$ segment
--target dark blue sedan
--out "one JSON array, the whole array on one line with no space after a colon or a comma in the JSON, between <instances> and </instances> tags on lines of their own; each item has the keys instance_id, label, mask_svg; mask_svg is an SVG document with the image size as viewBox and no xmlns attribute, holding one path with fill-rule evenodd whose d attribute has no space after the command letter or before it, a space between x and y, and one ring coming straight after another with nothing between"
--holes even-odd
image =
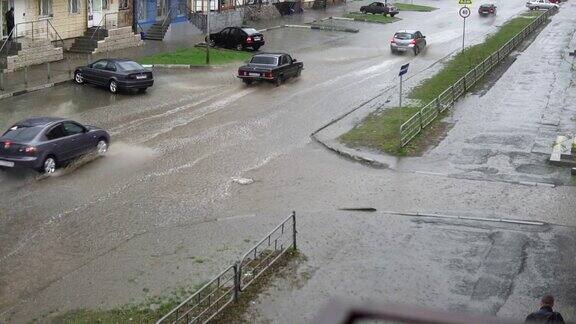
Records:
<instances>
[{"instance_id":1,"label":"dark blue sedan","mask_svg":"<svg viewBox=\"0 0 576 324\"><path fill-rule=\"evenodd\" d=\"M13 125L0 137L0 168L4 169L19 168L30 168L46 174L54 173L57 167L69 161L91 152L95 152L99 155L103 155L107 152L110 141L110 136L105 130L92 126L83 125L79 123L65 118L45 117L25 119Z\"/></svg>"}]
</instances>

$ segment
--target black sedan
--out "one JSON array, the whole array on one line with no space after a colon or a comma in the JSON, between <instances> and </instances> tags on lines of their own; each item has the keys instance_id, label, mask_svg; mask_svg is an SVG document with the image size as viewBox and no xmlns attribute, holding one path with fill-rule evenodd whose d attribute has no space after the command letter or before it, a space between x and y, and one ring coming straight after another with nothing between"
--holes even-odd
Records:
<instances>
[{"instance_id":1,"label":"black sedan","mask_svg":"<svg viewBox=\"0 0 576 324\"><path fill-rule=\"evenodd\" d=\"M77 84L90 83L107 87L111 93L116 93L120 90L128 90L135 89L141 92L145 92L147 88L152 86L154 82L152 72L142 66L138 63L127 59L101 59L90 64L76 69L74 75L74 80Z\"/></svg>"},{"instance_id":2,"label":"black sedan","mask_svg":"<svg viewBox=\"0 0 576 324\"><path fill-rule=\"evenodd\" d=\"M24 120L13 125L0 137L0 168L4 169L19 168L30 168L46 174L54 173L57 167L88 153L95 152L99 155L103 155L107 152L110 141L110 136L105 130L92 126L83 125L74 121L62 118L48 117L39 117Z\"/></svg>"},{"instance_id":3,"label":"black sedan","mask_svg":"<svg viewBox=\"0 0 576 324\"><path fill-rule=\"evenodd\" d=\"M254 28L238 27L227 27L217 33L210 34L210 39L206 38L207 43L211 46L218 46L228 48L233 48L239 50L250 48L255 51L265 44L264 36Z\"/></svg>"},{"instance_id":4,"label":"black sedan","mask_svg":"<svg viewBox=\"0 0 576 324\"><path fill-rule=\"evenodd\" d=\"M238 78L242 79L245 84L249 85L255 81L267 81L272 82L277 86L287 79L293 77L299 77L303 68L303 63L298 61L287 54L283 53L269 53L267 54L258 54L253 56L248 64L240 67L238 70Z\"/></svg>"}]
</instances>

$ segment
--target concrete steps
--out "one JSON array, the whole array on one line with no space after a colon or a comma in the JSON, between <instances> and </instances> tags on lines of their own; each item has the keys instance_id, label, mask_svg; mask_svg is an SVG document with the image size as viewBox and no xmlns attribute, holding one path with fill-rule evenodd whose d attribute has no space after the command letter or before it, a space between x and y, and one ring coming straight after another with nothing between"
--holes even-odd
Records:
<instances>
[{"instance_id":1,"label":"concrete steps","mask_svg":"<svg viewBox=\"0 0 576 324\"><path fill-rule=\"evenodd\" d=\"M162 41L171 23L167 22L163 27L162 22L157 22L151 26L145 33L145 39L149 40L153 40Z\"/></svg>"},{"instance_id":2,"label":"concrete steps","mask_svg":"<svg viewBox=\"0 0 576 324\"><path fill-rule=\"evenodd\" d=\"M76 38L69 50L69 52L80 53L93 53L98 46L98 41L104 40L108 35L108 31L102 28L98 29L97 27L92 27L85 31L84 36Z\"/></svg>"}]
</instances>

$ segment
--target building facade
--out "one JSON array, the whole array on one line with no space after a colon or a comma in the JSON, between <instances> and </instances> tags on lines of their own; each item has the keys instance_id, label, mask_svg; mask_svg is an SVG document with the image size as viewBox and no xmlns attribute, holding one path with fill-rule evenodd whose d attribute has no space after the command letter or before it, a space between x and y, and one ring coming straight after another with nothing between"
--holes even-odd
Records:
<instances>
[{"instance_id":1,"label":"building facade","mask_svg":"<svg viewBox=\"0 0 576 324\"><path fill-rule=\"evenodd\" d=\"M187 20L187 15L190 10L190 5L189 0L134 0L134 16L136 20L137 29L144 30L152 24L168 19L172 22L181 22Z\"/></svg>"}]
</instances>

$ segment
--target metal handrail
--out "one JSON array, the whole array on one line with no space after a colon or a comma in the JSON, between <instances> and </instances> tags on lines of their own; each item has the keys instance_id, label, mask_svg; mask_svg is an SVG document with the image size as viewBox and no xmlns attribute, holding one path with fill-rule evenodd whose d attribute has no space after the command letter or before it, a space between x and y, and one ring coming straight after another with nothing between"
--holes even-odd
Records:
<instances>
[{"instance_id":1,"label":"metal handrail","mask_svg":"<svg viewBox=\"0 0 576 324\"><path fill-rule=\"evenodd\" d=\"M2 53L2 51L6 46L6 45L10 40L12 43L13 39L12 36L15 32L16 28L14 27L11 31L6 39L3 43L1 47L0 48L0 53Z\"/></svg>"},{"instance_id":2,"label":"metal handrail","mask_svg":"<svg viewBox=\"0 0 576 324\"><path fill-rule=\"evenodd\" d=\"M170 8L166 16L167 17L164 17L163 21L161 26L164 27L165 27L165 25L169 18L170 19L171 19L171 15L172 11L174 8Z\"/></svg>"},{"instance_id":3,"label":"metal handrail","mask_svg":"<svg viewBox=\"0 0 576 324\"><path fill-rule=\"evenodd\" d=\"M107 26L107 16L110 15L115 14L117 15L118 13L116 12L114 13L105 13L101 20L100 19L99 24L95 31L93 32L91 38L90 36L90 40L92 40L96 34L101 28L102 27L102 23L103 21L106 28Z\"/></svg>"},{"instance_id":4,"label":"metal handrail","mask_svg":"<svg viewBox=\"0 0 576 324\"><path fill-rule=\"evenodd\" d=\"M64 50L65 44L64 46L64 41L56 29L53 25L50 20L47 20L47 24L49 24L52 29L55 33L58 39L55 41L59 41L58 40L62 43L62 47Z\"/></svg>"}]
</instances>

